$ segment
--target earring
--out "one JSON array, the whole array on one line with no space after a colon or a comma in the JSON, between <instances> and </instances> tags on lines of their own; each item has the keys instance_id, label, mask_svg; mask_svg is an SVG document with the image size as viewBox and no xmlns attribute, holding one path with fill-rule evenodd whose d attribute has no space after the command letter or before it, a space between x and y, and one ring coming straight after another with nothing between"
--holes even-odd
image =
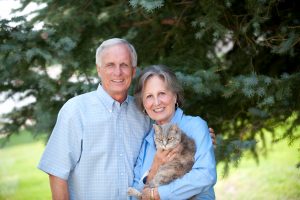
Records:
<instances>
[{"instance_id":1,"label":"earring","mask_svg":"<svg viewBox=\"0 0 300 200\"><path fill-rule=\"evenodd\" d=\"M179 106L178 102L176 102L175 107L178 108Z\"/></svg>"},{"instance_id":2,"label":"earring","mask_svg":"<svg viewBox=\"0 0 300 200\"><path fill-rule=\"evenodd\" d=\"M143 113L147 115L147 113L145 109L143 109Z\"/></svg>"}]
</instances>

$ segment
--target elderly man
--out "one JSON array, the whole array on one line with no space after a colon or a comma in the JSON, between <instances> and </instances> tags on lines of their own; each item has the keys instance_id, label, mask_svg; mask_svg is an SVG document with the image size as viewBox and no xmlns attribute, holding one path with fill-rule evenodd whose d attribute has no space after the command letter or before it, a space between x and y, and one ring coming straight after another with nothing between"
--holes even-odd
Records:
<instances>
[{"instance_id":1,"label":"elderly man","mask_svg":"<svg viewBox=\"0 0 300 200\"><path fill-rule=\"evenodd\" d=\"M140 147L143 139L150 126L150 119L137 109L131 97L127 95L128 90L136 70L137 60L136 52L132 45L125 40L119 39L111 39L103 42L97 50L96 57L96 62L98 74L101 79L101 83L96 91L77 96L67 101L59 112L57 121L40 162L39 168L49 174L53 199L125 199L127 195L127 187L132 183L133 177L133 167L139 152Z\"/></svg>"},{"instance_id":2,"label":"elderly man","mask_svg":"<svg viewBox=\"0 0 300 200\"><path fill-rule=\"evenodd\" d=\"M83 199L90 200L94 199L113 200L127 198L127 188L133 183L133 170L135 162L138 156L142 141L151 125L148 117L138 110L131 96L128 96L128 90L136 71L137 61L137 57L136 52L133 46L125 40L116 38L104 41L97 50L96 55L96 61L97 69L101 82L96 91L91 92L77 96L67 101L61 109L58 115L57 121L40 162L38 168L49 174L50 183L52 194L52 198L61 200L68 199Z\"/></svg>"}]
</instances>

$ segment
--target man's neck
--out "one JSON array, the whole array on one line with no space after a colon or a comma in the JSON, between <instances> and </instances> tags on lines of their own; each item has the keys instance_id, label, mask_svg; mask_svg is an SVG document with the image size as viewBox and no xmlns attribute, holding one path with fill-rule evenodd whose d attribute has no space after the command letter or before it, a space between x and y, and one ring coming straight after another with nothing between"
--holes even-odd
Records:
<instances>
[{"instance_id":1,"label":"man's neck","mask_svg":"<svg viewBox=\"0 0 300 200\"><path fill-rule=\"evenodd\" d=\"M113 99L117 101L121 104L125 101L127 97L127 93L123 94L125 95L117 95L111 96Z\"/></svg>"}]
</instances>

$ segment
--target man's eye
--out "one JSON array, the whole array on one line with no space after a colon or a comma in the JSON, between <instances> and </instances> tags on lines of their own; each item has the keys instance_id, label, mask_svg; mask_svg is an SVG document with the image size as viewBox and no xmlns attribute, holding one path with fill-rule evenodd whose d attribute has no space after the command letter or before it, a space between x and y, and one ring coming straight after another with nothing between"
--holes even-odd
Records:
<instances>
[{"instance_id":1,"label":"man's eye","mask_svg":"<svg viewBox=\"0 0 300 200\"><path fill-rule=\"evenodd\" d=\"M110 63L106 65L106 67L110 67L108 68L115 66L111 63Z\"/></svg>"},{"instance_id":2,"label":"man's eye","mask_svg":"<svg viewBox=\"0 0 300 200\"><path fill-rule=\"evenodd\" d=\"M130 67L126 64L122 64L121 67L124 68L128 68Z\"/></svg>"}]
</instances>

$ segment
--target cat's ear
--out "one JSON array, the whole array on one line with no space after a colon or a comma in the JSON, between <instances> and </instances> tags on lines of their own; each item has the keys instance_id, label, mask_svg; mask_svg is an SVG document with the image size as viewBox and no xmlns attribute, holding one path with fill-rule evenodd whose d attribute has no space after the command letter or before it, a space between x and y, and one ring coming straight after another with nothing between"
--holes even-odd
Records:
<instances>
[{"instance_id":1,"label":"cat's ear","mask_svg":"<svg viewBox=\"0 0 300 200\"><path fill-rule=\"evenodd\" d=\"M178 132L177 131L179 130L179 126L178 128L177 124L173 124L170 126L170 130Z\"/></svg>"},{"instance_id":2,"label":"cat's ear","mask_svg":"<svg viewBox=\"0 0 300 200\"><path fill-rule=\"evenodd\" d=\"M153 127L155 132L156 133L160 131L160 127L158 125L154 124L153 123Z\"/></svg>"}]
</instances>

